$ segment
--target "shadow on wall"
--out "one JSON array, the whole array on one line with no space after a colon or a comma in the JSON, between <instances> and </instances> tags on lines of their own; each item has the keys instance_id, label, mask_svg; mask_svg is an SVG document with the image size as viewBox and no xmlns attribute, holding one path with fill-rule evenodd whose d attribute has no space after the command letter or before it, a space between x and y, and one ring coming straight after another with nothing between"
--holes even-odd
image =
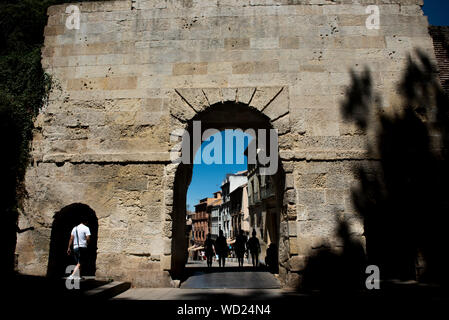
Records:
<instances>
[{"instance_id":1,"label":"shadow on wall","mask_svg":"<svg viewBox=\"0 0 449 320\"><path fill-rule=\"evenodd\" d=\"M323 292L335 290L339 292L356 290L361 289L364 283L366 263L365 252L362 245L358 240L352 239L349 231L349 227L346 222L340 220L337 233L342 245L341 251L337 252L333 250L328 246L323 244L318 250L316 254L309 258L307 265L303 272L303 280L301 284L301 289L308 290L319 290Z\"/></svg>"},{"instance_id":2,"label":"shadow on wall","mask_svg":"<svg viewBox=\"0 0 449 320\"><path fill-rule=\"evenodd\" d=\"M448 98L442 90L437 78L435 68L427 57L419 51L415 61L410 58L398 90L402 98L400 111L393 114L387 114L378 107L372 110L378 114L377 141L367 143L370 154L377 154L380 158L379 166L374 170L360 167L356 169L361 184L353 191L353 200L356 208L364 219L364 223L369 263L379 265L382 278L406 280L414 279L438 283L446 283L448 279L444 272L447 262L446 254L448 241L445 235L449 221L448 216L449 200L447 196L449 172L447 164L449 141L448 131L449 127ZM359 107L348 98L342 109L347 119L351 120ZM372 92L371 85L361 92ZM353 75L353 83L362 80ZM362 77L369 78L367 71ZM361 101L369 101L367 97Z\"/></svg>"},{"instance_id":3,"label":"shadow on wall","mask_svg":"<svg viewBox=\"0 0 449 320\"><path fill-rule=\"evenodd\" d=\"M353 167L359 183L352 191L352 197L355 208L364 221L364 235L366 239L366 263L362 255L362 246L350 239L348 229L343 222L339 229L339 236L343 241L342 254L336 254L327 249L320 250L314 257L310 258L304 272L303 287L323 289L333 287L348 288L363 284L358 278L365 270L366 265L378 265L381 279L415 280L444 285L448 285L448 275L444 272L448 265L447 251L448 247L447 229L449 224L449 171L447 163L449 152L449 101L438 81L435 68L427 56L417 50L415 59L410 58L398 88L401 100L399 105L390 112L377 105L380 100L373 91L370 73L366 71L359 75L352 72L352 85L348 88L345 100L342 104L342 112L346 120L353 121L363 133L374 129L375 135L367 135L367 148L369 156L380 160Z\"/></svg>"},{"instance_id":4,"label":"shadow on wall","mask_svg":"<svg viewBox=\"0 0 449 320\"><path fill-rule=\"evenodd\" d=\"M14 112L13 107L7 106L7 101L0 97L0 134L5 138L1 140L2 157L0 157L0 167L3 168L2 173L2 177L0 180L0 191L2 195L2 200L0 204L0 210L2 217L2 226L3 232L1 233L0 240L3 244L0 250L0 254L3 262L0 267L2 274L9 274L14 272L14 256L17 238L18 212L18 199L25 194L21 182L24 172L22 165L25 161L22 149L24 142L23 132L18 121L23 121L18 114Z\"/></svg>"},{"instance_id":5,"label":"shadow on wall","mask_svg":"<svg viewBox=\"0 0 449 320\"><path fill-rule=\"evenodd\" d=\"M91 232L91 240L88 246L88 254L87 263L82 270L82 276L88 276L95 275L96 267L97 246L98 232L98 220L94 211L87 205L79 203L75 203L61 209L59 212L55 213L51 234L49 259L47 272L47 276L52 277L63 277L65 274L65 270L68 265L74 265L75 261L73 256L68 256L67 253L68 244L72 229L81 222L82 217L87 217L88 222L88 226Z\"/></svg>"}]
</instances>

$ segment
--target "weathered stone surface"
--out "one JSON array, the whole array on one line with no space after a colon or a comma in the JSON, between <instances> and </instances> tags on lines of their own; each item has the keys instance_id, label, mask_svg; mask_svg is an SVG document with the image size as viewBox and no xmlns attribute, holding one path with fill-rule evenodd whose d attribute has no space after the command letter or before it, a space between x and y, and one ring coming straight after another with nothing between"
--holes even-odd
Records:
<instances>
[{"instance_id":1,"label":"weathered stone surface","mask_svg":"<svg viewBox=\"0 0 449 320\"><path fill-rule=\"evenodd\" d=\"M255 92L256 88L238 88L237 91L237 102L243 103L245 104L249 104Z\"/></svg>"},{"instance_id":2,"label":"weathered stone surface","mask_svg":"<svg viewBox=\"0 0 449 320\"><path fill-rule=\"evenodd\" d=\"M273 128L276 129L279 135L284 135L289 132L290 132L291 128L291 124L289 115L287 114L284 115L278 118L272 122ZM290 141L291 140L287 138L289 137L283 137L288 141ZM279 144L281 147L281 145L282 140ZM279 140L281 140L281 137L279 137Z\"/></svg>"},{"instance_id":3,"label":"weathered stone surface","mask_svg":"<svg viewBox=\"0 0 449 320\"><path fill-rule=\"evenodd\" d=\"M281 92L277 95L275 99L263 109L263 113L265 114L273 120L281 117L285 115L289 112L289 100L288 89L284 88L283 88Z\"/></svg>"},{"instance_id":4,"label":"weathered stone surface","mask_svg":"<svg viewBox=\"0 0 449 320\"><path fill-rule=\"evenodd\" d=\"M57 84L50 94L48 103L36 119L31 164L26 173L25 186L28 193L20 219L21 226L35 225L37 231L18 235L19 270L25 273L46 274L54 213L70 204L79 202L89 205L95 212L99 221L97 276L132 281L134 286L170 286L169 270L181 261L173 248L183 248L177 242L184 234L173 234L183 223L184 212L177 204L187 190L188 170L170 162L170 150L177 143L169 139L175 129L185 129L189 121L206 113L211 105L235 101L268 118L268 125L278 130L280 163L287 174L280 219L279 275L283 285L292 285L300 280L297 273L303 269L308 256L322 246L336 247L335 227L339 218L347 220L354 235L362 239L363 225L355 214L350 191L357 179L352 170L355 163L375 168L376 162L367 160L366 141L374 138L344 120L340 113L340 102L350 79L349 70L362 71L367 65L371 70L375 86L381 91L385 107L398 101L396 87L409 54L417 46L434 60L432 43L421 8L422 0L377 0L381 13L381 30L368 30L365 25L367 0L356 4L346 0L305 0L183 1L126 0L79 3L82 18L80 30L66 30L66 4L49 7L42 58L43 66ZM223 113L218 123L240 116ZM245 112L244 121L252 122L251 113ZM176 182L181 191L173 192Z\"/></svg>"},{"instance_id":5,"label":"weathered stone surface","mask_svg":"<svg viewBox=\"0 0 449 320\"><path fill-rule=\"evenodd\" d=\"M178 88L176 90L189 105L193 107L193 109L197 111L197 112L202 110L209 106L208 99L207 101L206 97L201 89L188 89Z\"/></svg>"},{"instance_id":6,"label":"weathered stone surface","mask_svg":"<svg viewBox=\"0 0 449 320\"><path fill-rule=\"evenodd\" d=\"M291 269L290 270L294 272L303 271L306 266L306 257L304 256L294 256L290 258L288 262Z\"/></svg>"},{"instance_id":7,"label":"weathered stone surface","mask_svg":"<svg viewBox=\"0 0 449 320\"><path fill-rule=\"evenodd\" d=\"M177 119L181 120L182 121L186 121L192 118L196 113L194 109L185 101L183 99L180 95L175 92L173 92L170 97L169 106L170 104L170 114Z\"/></svg>"},{"instance_id":8,"label":"weathered stone surface","mask_svg":"<svg viewBox=\"0 0 449 320\"><path fill-rule=\"evenodd\" d=\"M251 106L259 110L263 110L276 96L282 89L282 87L258 87L251 101L250 106Z\"/></svg>"},{"instance_id":9,"label":"weathered stone surface","mask_svg":"<svg viewBox=\"0 0 449 320\"><path fill-rule=\"evenodd\" d=\"M222 94L223 100L224 102L228 101L235 102L236 100L236 93L237 89L235 88L223 88L222 90Z\"/></svg>"},{"instance_id":10,"label":"weathered stone surface","mask_svg":"<svg viewBox=\"0 0 449 320\"><path fill-rule=\"evenodd\" d=\"M222 103L223 101L222 92L220 88L204 88L203 91L209 103L209 105L213 105L217 103Z\"/></svg>"}]
</instances>

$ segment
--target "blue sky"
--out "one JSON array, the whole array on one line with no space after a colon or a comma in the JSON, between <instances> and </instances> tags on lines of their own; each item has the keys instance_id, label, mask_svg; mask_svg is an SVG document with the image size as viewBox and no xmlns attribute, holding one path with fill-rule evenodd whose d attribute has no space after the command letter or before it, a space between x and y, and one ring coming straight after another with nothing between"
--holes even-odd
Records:
<instances>
[{"instance_id":1,"label":"blue sky","mask_svg":"<svg viewBox=\"0 0 449 320\"><path fill-rule=\"evenodd\" d=\"M425 15L428 16L429 22L432 25L438 26L440 25L449 26L449 0L424 0L424 4L423 9Z\"/></svg>"},{"instance_id":2,"label":"blue sky","mask_svg":"<svg viewBox=\"0 0 449 320\"><path fill-rule=\"evenodd\" d=\"M251 136L245 134L241 131L236 131L236 136L240 138L246 137L244 140L244 146L243 150L237 150L237 145L234 138L234 143L230 144L225 144L225 131L223 131L218 134L212 136L209 141L203 142L202 147L203 155L209 150L204 148L211 143L213 143L216 135L220 135L222 142L222 164L205 164L199 151L195 154L195 162L201 162L201 164L194 164L193 171L192 180L187 193L187 205L190 205L190 210L194 211L194 205L197 204L200 199L213 196L213 192L221 190L220 187L227 173L233 173L247 169L247 160L246 156L243 156L243 151L251 140ZM232 150L233 154L233 164L225 164L225 153L229 155ZM243 163L238 164L238 160L243 160Z\"/></svg>"}]
</instances>

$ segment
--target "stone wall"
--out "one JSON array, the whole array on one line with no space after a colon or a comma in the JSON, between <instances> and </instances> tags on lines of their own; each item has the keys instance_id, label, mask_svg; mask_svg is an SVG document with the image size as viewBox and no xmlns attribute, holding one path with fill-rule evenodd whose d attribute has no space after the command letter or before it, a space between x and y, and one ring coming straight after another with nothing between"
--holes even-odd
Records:
<instances>
[{"instance_id":1,"label":"stone wall","mask_svg":"<svg viewBox=\"0 0 449 320\"><path fill-rule=\"evenodd\" d=\"M18 236L19 271L45 275L53 213L74 202L85 203L95 210L99 221L97 276L133 281L136 286L168 286L170 278L168 272L174 265L172 239L183 239L172 222L175 214L182 216L182 209L173 209L173 190L178 166L169 163L170 132L177 128L185 128L191 119L223 101L237 102L268 117L271 125L279 130L280 155L285 173L280 229L280 273L285 285L294 285L313 248L324 242L338 248L335 232L336 221L343 218L353 222L352 232L360 238L363 231L351 205L350 189L355 180L351 168L356 163L368 163L365 147L366 136L353 125L343 121L339 109L346 87L350 82L350 70L362 71L367 65L371 70L376 90L381 91L383 107L388 110L396 98L396 85L409 55L418 46L434 60L432 40L427 31L428 23L421 10L422 0L384 0L380 1L320 0L128 0L80 3L81 19L80 30L69 30L65 26L67 4L50 7L41 64L52 75L55 85L47 105L37 118L32 150L33 161L27 172L26 183L28 194L20 220L35 226L37 230ZM366 29L366 7L376 3L380 9L380 30ZM182 202L185 185L175 198ZM251 121L242 114L241 121Z\"/></svg>"}]
</instances>

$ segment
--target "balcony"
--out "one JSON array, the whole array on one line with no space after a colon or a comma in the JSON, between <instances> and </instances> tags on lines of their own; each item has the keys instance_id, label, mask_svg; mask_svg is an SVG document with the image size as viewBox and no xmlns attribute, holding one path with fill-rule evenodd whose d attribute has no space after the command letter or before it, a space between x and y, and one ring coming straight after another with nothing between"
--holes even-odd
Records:
<instances>
[{"instance_id":1,"label":"balcony","mask_svg":"<svg viewBox=\"0 0 449 320\"><path fill-rule=\"evenodd\" d=\"M209 218L209 214L205 212L198 212L200 213L196 213L192 215L192 219L193 221L200 220L207 220Z\"/></svg>"},{"instance_id":2,"label":"balcony","mask_svg":"<svg viewBox=\"0 0 449 320\"><path fill-rule=\"evenodd\" d=\"M268 188L264 186L260 188L260 192L256 192L252 194L248 194L248 205L251 206L256 205L261 202L261 201L275 196L275 192L273 188L269 186Z\"/></svg>"},{"instance_id":3,"label":"balcony","mask_svg":"<svg viewBox=\"0 0 449 320\"><path fill-rule=\"evenodd\" d=\"M262 187L261 190L261 199L267 199L271 197L275 196L275 192L274 192L273 188L269 187Z\"/></svg>"},{"instance_id":4,"label":"balcony","mask_svg":"<svg viewBox=\"0 0 449 320\"><path fill-rule=\"evenodd\" d=\"M259 193L257 192L252 195L250 193L248 196L248 205L250 206L255 205L259 203L260 203L261 198L260 200Z\"/></svg>"}]
</instances>

